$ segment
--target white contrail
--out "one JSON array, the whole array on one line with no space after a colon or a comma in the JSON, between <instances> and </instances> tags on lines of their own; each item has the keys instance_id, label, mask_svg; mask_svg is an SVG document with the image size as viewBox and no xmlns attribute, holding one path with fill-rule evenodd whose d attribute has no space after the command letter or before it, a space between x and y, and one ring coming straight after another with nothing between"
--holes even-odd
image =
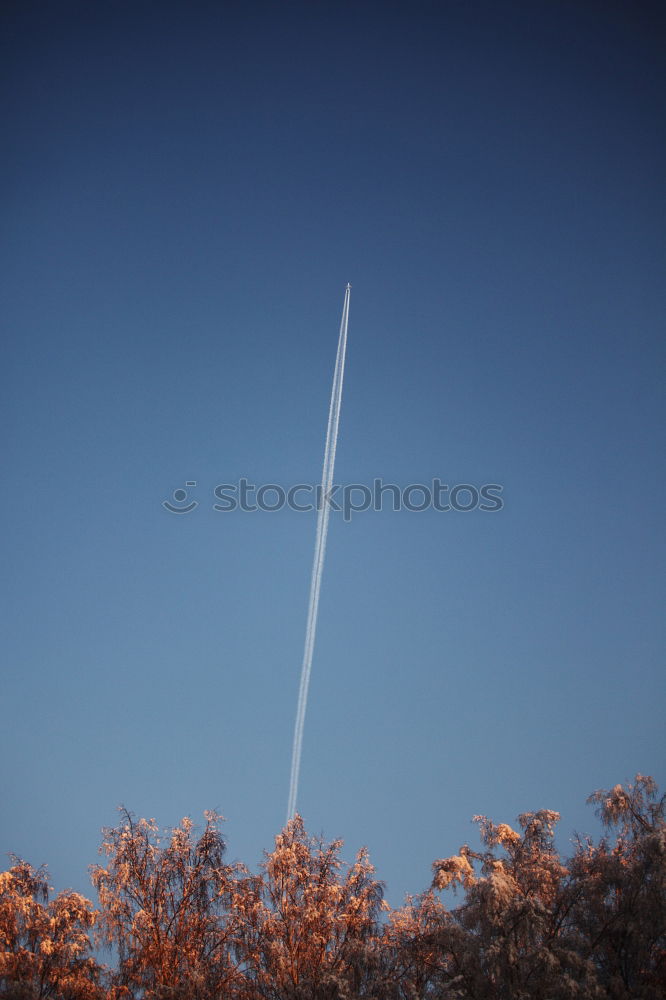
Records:
<instances>
[{"instance_id":1,"label":"white contrail","mask_svg":"<svg viewBox=\"0 0 666 1000\"><path fill-rule=\"evenodd\" d=\"M328 491L332 488L341 404L345 360L351 286L348 284L345 293L331 397L326 437L321 489L319 504L314 555L302 667L293 742L287 821L294 817L297 797L304 724L316 631L319 600L326 545L330 509L327 499Z\"/></svg>"}]
</instances>

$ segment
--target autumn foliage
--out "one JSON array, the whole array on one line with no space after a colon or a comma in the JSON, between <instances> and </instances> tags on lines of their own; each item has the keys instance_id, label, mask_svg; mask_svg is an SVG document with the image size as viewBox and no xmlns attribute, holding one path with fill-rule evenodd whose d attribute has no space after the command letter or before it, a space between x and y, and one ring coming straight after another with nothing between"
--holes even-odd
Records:
<instances>
[{"instance_id":1,"label":"autumn foliage","mask_svg":"<svg viewBox=\"0 0 666 1000\"><path fill-rule=\"evenodd\" d=\"M16 858L0 878L0 996L22 1000L436 1000L653 1000L666 997L666 827L663 802L652 779L638 775L633 783L590 796L606 829L600 842L580 838L570 859L561 859L553 840L558 814L549 810L520 815L516 828L478 816L480 848L463 845L457 854L434 862L431 889L391 911L365 849L347 866L341 859L342 842L310 837L298 815L281 832L257 873L225 862L219 815L209 812L198 834L188 818L173 830L161 832L153 820L137 819L123 809L118 827L104 831L102 862L90 870L99 906L71 891L50 898L46 872Z\"/></svg>"},{"instance_id":2,"label":"autumn foliage","mask_svg":"<svg viewBox=\"0 0 666 1000\"><path fill-rule=\"evenodd\" d=\"M18 1000L53 997L64 1000L84 1000L105 996L98 985L100 969L91 955L89 932L94 923L96 915L91 903L77 892L63 892L50 902L46 873L42 868L35 870L27 863L15 858L11 869L0 874L0 994Z\"/></svg>"}]
</instances>

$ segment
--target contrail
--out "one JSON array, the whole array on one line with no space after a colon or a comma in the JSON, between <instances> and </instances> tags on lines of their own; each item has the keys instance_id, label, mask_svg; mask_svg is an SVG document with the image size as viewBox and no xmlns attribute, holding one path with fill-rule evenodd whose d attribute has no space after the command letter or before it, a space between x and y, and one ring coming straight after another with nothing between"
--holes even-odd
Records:
<instances>
[{"instance_id":1,"label":"contrail","mask_svg":"<svg viewBox=\"0 0 666 1000\"><path fill-rule=\"evenodd\" d=\"M332 488L341 403L345 360L351 285L346 286L328 418L321 488L317 521L315 547L310 590L304 649L293 742L287 821L293 818L295 812L299 778L304 724L316 631L321 583L324 561L330 509L327 499L328 491Z\"/></svg>"}]
</instances>

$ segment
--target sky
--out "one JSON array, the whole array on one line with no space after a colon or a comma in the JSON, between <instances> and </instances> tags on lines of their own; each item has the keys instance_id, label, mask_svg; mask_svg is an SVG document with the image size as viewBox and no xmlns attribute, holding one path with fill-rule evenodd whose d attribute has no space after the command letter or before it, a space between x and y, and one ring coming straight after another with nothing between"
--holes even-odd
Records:
<instances>
[{"instance_id":1,"label":"sky","mask_svg":"<svg viewBox=\"0 0 666 1000\"><path fill-rule=\"evenodd\" d=\"M392 905L429 887L432 861L478 843L472 815L512 823L520 812L549 807L562 813L558 843L567 854L574 831L599 833L587 795L644 772L665 785L663 365L664 359L664 18L657 4L605 2L207 2L23 2L4 6L2 114L8 144L0 166L3 212L2 421L4 436L0 849L49 866L53 885L93 893L86 871L119 804L166 827L214 808L225 815L228 856L256 868L284 822L315 529L314 512L215 511L217 485L318 482L344 288L352 283L347 359L335 478L338 483L501 485L501 511L371 511L331 516L297 805L311 834L344 838L347 861L366 844ZM188 513L164 508L187 482Z\"/></svg>"}]
</instances>

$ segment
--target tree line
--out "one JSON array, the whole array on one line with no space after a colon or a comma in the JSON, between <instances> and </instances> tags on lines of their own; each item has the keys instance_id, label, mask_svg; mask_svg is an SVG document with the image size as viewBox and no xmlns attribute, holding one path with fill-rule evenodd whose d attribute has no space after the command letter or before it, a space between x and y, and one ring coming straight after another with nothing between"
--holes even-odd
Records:
<instances>
[{"instance_id":1,"label":"tree line","mask_svg":"<svg viewBox=\"0 0 666 1000\"><path fill-rule=\"evenodd\" d=\"M457 855L434 861L432 888L395 909L389 909L365 848L350 866L341 861L342 842L309 836L297 815L277 836L257 875L240 864L227 864L219 814L207 813L200 832L185 818L177 828L161 832L153 820L138 819L124 809L117 827L104 830L102 862L90 870L99 905L70 890L51 896L47 872L13 856L11 867L0 875L0 996L17 1000L385 1000L660 1000L666 996L666 826L663 801L652 778L637 774L633 783L595 792L589 799L596 807L605 831L599 840L578 837L571 858L562 859L553 842L558 813L546 809L518 816L518 830L479 815L480 850L464 845ZM100 962L101 946L108 946L109 964Z\"/></svg>"}]
</instances>

